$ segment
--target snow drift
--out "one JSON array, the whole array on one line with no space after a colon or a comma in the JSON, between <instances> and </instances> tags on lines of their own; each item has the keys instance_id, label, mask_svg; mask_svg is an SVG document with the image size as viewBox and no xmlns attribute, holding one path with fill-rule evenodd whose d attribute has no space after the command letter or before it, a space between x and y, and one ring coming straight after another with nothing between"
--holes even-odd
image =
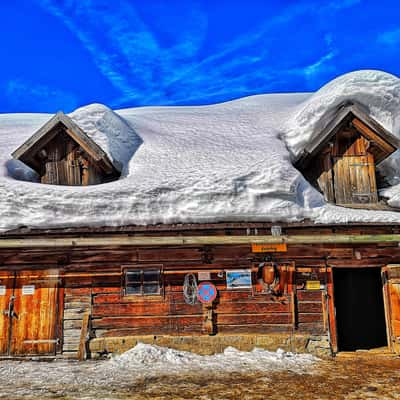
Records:
<instances>
[{"instance_id":1,"label":"snow drift","mask_svg":"<svg viewBox=\"0 0 400 400\"><path fill-rule=\"evenodd\" d=\"M189 371L238 371L242 372L259 370L264 371L278 371L289 370L298 373L304 372L315 364L319 359L310 354L296 354L279 349L275 352L264 350L260 348L255 348L249 352L240 351L233 347L227 347L224 352L208 356L202 356L190 352L174 350L174 349L141 343L138 343L135 347L131 349L119 356L114 356L108 363L107 368L112 369L120 369L125 370L129 369L139 371L166 371L170 372Z\"/></svg>"},{"instance_id":2,"label":"snow drift","mask_svg":"<svg viewBox=\"0 0 400 400\"><path fill-rule=\"evenodd\" d=\"M313 94L273 94L253 96L221 104L195 107L154 107L134 108L115 111L97 104L78 109L70 115L79 126L94 139L123 170L121 180L105 184L86 187L53 186L35 183L35 174L21 163L10 159L10 154L51 117L47 114L0 114L0 231L26 226L34 228L197 222L243 221L277 221L294 222L307 218L319 223L374 222L400 222L400 213L393 212L350 210L325 204L322 195L310 185L293 166L293 161L307 142L316 135L322 123L342 103L351 101L363 105L375 119L396 136L400 136L400 80L394 76L380 71L357 71L337 78ZM400 157L397 152L383 163L382 169L393 186L400 183L398 169ZM391 187L383 192L391 205L400 206L400 185Z\"/></svg>"}]
</instances>

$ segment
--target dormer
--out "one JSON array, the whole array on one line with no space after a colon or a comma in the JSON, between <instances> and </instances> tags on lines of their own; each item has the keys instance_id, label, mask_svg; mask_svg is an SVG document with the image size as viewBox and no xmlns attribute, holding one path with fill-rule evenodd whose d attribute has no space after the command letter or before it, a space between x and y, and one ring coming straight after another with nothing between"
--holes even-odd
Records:
<instances>
[{"instance_id":1,"label":"dormer","mask_svg":"<svg viewBox=\"0 0 400 400\"><path fill-rule=\"evenodd\" d=\"M21 161L37 172L42 183L48 184L81 186L92 185L111 181L116 179L120 176L120 172L109 158L106 152L101 149L73 120L62 112L59 112L52 118L16 150L11 154L14 158Z\"/></svg>"},{"instance_id":2,"label":"dormer","mask_svg":"<svg viewBox=\"0 0 400 400\"><path fill-rule=\"evenodd\" d=\"M338 205L350 207L370 207L379 202L376 173L376 166L400 147L400 141L373 119L358 106L353 104L340 108L329 122L314 138L306 147L300 159L296 162L296 166L310 182L323 193L326 201Z\"/></svg>"}]
</instances>

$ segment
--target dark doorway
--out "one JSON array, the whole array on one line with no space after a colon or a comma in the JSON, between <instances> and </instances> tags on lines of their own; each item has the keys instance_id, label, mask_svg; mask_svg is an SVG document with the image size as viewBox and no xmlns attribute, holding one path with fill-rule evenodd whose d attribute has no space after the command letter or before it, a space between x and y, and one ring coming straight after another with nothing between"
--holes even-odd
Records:
<instances>
[{"instance_id":1,"label":"dark doorway","mask_svg":"<svg viewBox=\"0 0 400 400\"><path fill-rule=\"evenodd\" d=\"M359 349L368 349L386 346L387 341L381 275L381 268L335 268L333 271L337 330L339 351L353 351Z\"/></svg>"}]
</instances>

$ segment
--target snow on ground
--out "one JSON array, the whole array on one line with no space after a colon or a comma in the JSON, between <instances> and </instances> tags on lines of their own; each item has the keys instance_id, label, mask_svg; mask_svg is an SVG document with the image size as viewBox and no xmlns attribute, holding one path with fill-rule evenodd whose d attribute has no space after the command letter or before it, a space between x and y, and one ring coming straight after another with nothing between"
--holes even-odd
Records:
<instances>
[{"instance_id":1,"label":"snow on ground","mask_svg":"<svg viewBox=\"0 0 400 400\"><path fill-rule=\"evenodd\" d=\"M228 346L223 353L207 356L203 356L162 347L139 343L135 347L119 356L106 360L82 363L67 361L54 361L50 364L31 361L0 362L0 384L8 380L17 381L21 384L26 380L36 385L45 384L49 381L62 385L74 384L109 385L117 384L126 380L133 381L150 377L186 373L213 371L219 373L260 371L264 372L289 371L300 374L312 372L314 365L318 362L317 358L309 354L300 354L288 353L281 350L271 352L256 348L250 352L243 352Z\"/></svg>"},{"instance_id":2,"label":"snow on ground","mask_svg":"<svg viewBox=\"0 0 400 400\"><path fill-rule=\"evenodd\" d=\"M295 354L278 349L275 353L258 348L254 348L252 352L246 352L240 351L232 347L227 347L224 352L208 356L203 356L192 353L148 344L138 343L135 347L119 356L112 358L108 364L109 370L130 369L140 370L144 374L152 371L167 372L180 372L184 370L211 370L215 371L219 370L230 371L249 371L253 370L272 371L288 370L298 373L308 370L318 359L310 354Z\"/></svg>"},{"instance_id":3,"label":"snow on ground","mask_svg":"<svg viewBox=\"0 0 400 400\"><path fill-rule=\"evenodd\" d=\"M120 356L108 360L83 362L59 360L44 362L2 360L0 364L0 399L15 400L28 399L113 400L117 399L142 400L162 399L166 400L189 399L223 399L227 400L248 399L294 400L303 399L400 399L400 361L398 357L380 357L376 355L368 357L355 353L351 358L339 356L331 360L319 360L309 355L285 353L281 351L271 352L256 349L251 352L241 352L228 347L224 353L211 356L198 356L191 353L181 352L149 345L140 344Z\"/></svg>"},{"instance_id":4,"label":"snow on ground","mask_svg":"<svg viewBox=\"0 0 400 400\"><path fill-rule=\"evenodd\" d=\"M105 106L96 104L78 109L71 116L110 156L122 168L123 174L120 180L106 184L87 187L71 187L34 184L35 174L21 163L11 159L10 154L51 117L47 114L0 114L0 231L25 226L33 227L112 226L137 224L238 221L299 221L307 218L320 223L378 222L400 222L400 213L357 210L350 210L325 204L322 195L310 185L292 165L295 158L339 104L350 101L357 102L368 108L370 114L395 135L400 136L400 80L395 76L377 71L359 71L339 77L313 94L274 94L253 96L221 104L193 107L145 107L113 111ZM400 157L396 152L381 168L393 186L400 183L398 169ZM400 206L400 184L384 191L391 205Z\"/></svg>"}]
</instances>

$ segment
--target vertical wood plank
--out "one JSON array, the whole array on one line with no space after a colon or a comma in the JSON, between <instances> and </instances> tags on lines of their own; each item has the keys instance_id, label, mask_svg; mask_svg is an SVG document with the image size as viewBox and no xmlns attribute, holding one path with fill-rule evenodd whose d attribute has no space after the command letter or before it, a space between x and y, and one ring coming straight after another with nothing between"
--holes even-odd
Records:
<instances>
[{"instance_id":1,"label":"vertical wood plank","mask_svg":"<svg viewBox=\"0 0 400 400\"><path fill-rule=\"evenodd\" d=\"M86 348L88 336L89 329L90 315L90 311L86 311L83 316L82 323L79 345L78 354L78 359L81 360L85 360L87 357L87 352Z\"/></svg>"}]
</instances>

